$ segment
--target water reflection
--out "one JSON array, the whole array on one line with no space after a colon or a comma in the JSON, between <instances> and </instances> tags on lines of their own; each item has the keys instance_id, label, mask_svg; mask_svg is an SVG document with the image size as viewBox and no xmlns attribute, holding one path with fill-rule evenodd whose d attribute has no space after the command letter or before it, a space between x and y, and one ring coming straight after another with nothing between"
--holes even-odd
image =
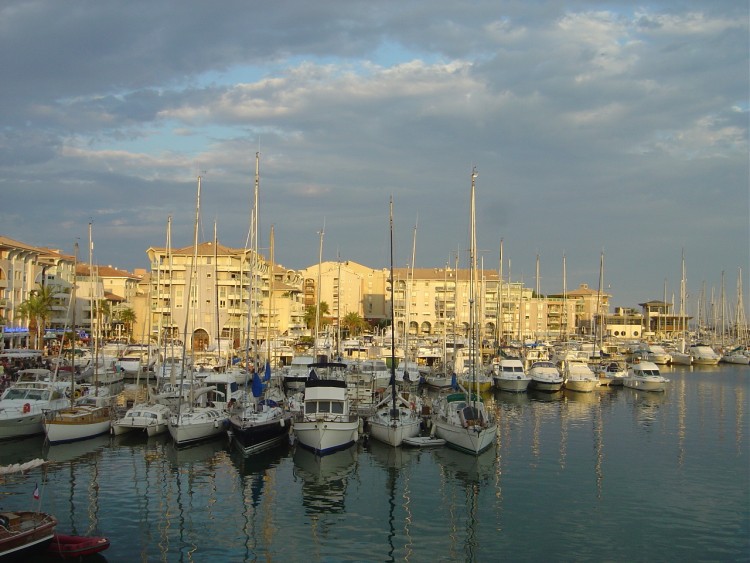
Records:
<instances>
[{"instance_id":1,"label":"water reflection","mask_svg":"<svg viewBox=\"0 0 750 563\"><path fill-rule=\"evenodd\" d=\"M309 515L345 512L345 497L348 480L353 472L358 453L358 445L346 449L323 456L319 456L304 448L300 447L295 448L293 458L295 469L295 476L299 476L302 480L302 504Z\"/></svg>"},{"instance_id":2,"label":"water reflection","mask_svg":"<svg viewBox=\"0 0 750 563\"><path fill-rule=\"evenodd\" d=\"M442 448L434 451L435 458L439 461L444 477L458 484L464 491L464 510L454 510L458 506L458 499L452 498L447 500L451 508L450 513L451 523L451 548L450 559L472 561L476 560L480 545L480 539L478 535L478 513L481 488L492 484L497 476L497 453L494 447L477 456L471 456L446 448ZM459 556L459 545L463 531L466 535L461 546L463 554Z\"/></svg>"}]
</instances>

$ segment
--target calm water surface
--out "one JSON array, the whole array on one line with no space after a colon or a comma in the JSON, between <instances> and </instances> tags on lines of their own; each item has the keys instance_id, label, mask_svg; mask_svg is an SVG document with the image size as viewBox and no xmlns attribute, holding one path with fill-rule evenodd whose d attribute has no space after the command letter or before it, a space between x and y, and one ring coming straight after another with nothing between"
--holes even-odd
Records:
<instances>
[{"instance_id":1,"label":"calm water surface","mask_svg":"<svg viewBox=\"0 0 750 563\"><path fill-rule=\"evenodd\" d=\"M750 561L750 465L748 456L750 367L725 365L714 368L664 368L672 384L665 395L621 388L585 394L490 394L498 414L498 446L476 458L444 448L433 450L394 449L373 441L320 459L301 449L281 448L257 457L244 458L221 440L177 451L166 436L151 440L135 436L104 437L77 444L46 446L43 437L0 443L0 464L20 463L41 456L49 464L0 482L0 506L5 509L30 509L36 506L31 495L37 482L42 493L41 507L59 517L58 531L80 535L106 535L113 542L104 555L109 562L130 561L451 561L544 560L595 561Z\"/></svg>"}]
</instances>

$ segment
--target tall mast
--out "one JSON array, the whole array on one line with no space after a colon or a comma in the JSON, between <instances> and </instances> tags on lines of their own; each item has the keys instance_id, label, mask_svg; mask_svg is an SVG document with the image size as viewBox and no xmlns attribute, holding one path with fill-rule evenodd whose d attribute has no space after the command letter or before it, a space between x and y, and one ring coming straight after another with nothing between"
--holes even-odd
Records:
<instances>
[{"instance_id":1,"label":"tall mast","mask_svg":"<svg viewBox=\"0 0 750 563\"><path fill-rule=\"evenodd\" d=\"M504 329L503 292L503 238L500 239L499 258L498 285L498 331L497 346L499 347L503 339Z\"/></svg>"},{"instance_id":2,"label":"tall mast","mask_svg":"<svg viewBox=\"0 0 750 563\"><path fill-rule=\"evenodd\" d=\"M396 395L395 366L395 326L394 287L395 283L393 261L394 263L393 238L393 199L391 195L389 210L390 238L390 253L391 307L391 354L390 377L392 401L391 418L396 417L398 414Z\"/></svg>"},{"instance_id":3,"label":"tall mast","mask_svg":"<svg viewBox=\"0 0 750 563\"><path fill-rule=\"evenodd\" d=\"M472 397L473 401L477 400L479 392L478 383L476 376L477 359L476 330L476 306L475 302L476 298L476 275L477 267L476 244L475 193L475 181L478 175L474 166L471 175L471 192L470 215L470 247L469 251L470 255L470 285L469 289L470 319L470 344L471 358L472 380L475 386L476 397Z\"/></svg>"},{"instance_id":4,"label":"tall mast","mask_svg":"<svg viewBox=\"0 0 750 563\"><path fill-rule=\"evenodd\" d=\"M323 227L318 233L319 235L319 257L317 277L317 298L315 322L315 328L313 350L313 361L317 363L317 344L320 321L321 290L321 274L322 262L323 242L325 227L325 221Z\"/></svg>"},{"instance_id":5,"label":"tall mast","mask_svg":"<svg viewBox=\"0 0 750 563\"><path fill-rule=\"evenodd\" d=\"M411 264L408 277L406 300L406 324L404 338L404 356L405 366L409 356L409 331L410 333L411 296L413 287L416 247L417 221L414 227L413 236L412 253Z\"/></svg>"},{"instance_id":6,"label":"tall mast","mask_svg":"<svg viewBox=\"0 0 750 563\"><path fill-rule=\"evenodd\" d=\"M271 227L269 241L269 258L270 262L269 285L269 306L267 318L267 333L266 337L267 345L267 351L266 360L270 365L271 359L271 326L274 314L274 301L273 297L274 287L274 227L272 224Z\"/></svg>"},{"instance_id":7,"label":"tall mast","mask_svg":"<svg viewBox=\"0 0 750 563\"><path fill-rule=\"evenodd\" d=\"M215 306L216 330L217 355L219 361L219 365L221 365L221 325L219 303L218 262L218 246L217 221L214 220L213 254L214 270L214 298Z\"/></svg>"}]
</instances>

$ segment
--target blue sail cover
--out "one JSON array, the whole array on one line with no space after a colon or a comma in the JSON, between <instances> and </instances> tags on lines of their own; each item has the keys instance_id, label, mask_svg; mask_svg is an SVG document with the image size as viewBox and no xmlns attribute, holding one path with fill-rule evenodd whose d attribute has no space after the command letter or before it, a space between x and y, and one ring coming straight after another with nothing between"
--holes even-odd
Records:
<instances>
[{"instance_id":1,"label":"blue sail cover","mask_svg":"<svg viewBox=\"0 0 750 563\"><path fill-rule=\"evenodd\" d=\"M455 390L459 389L458 388L456 373L455 372L452 374L451 381L451 388Z\"/></svg>"},{"instance_id":2,"label":"blue sail cover","mask_svg":"<svg viewBox=\"0 0 750 563\"><path fill-rule=\"evenodd\" d=\"M257 373L258 372L253 372L253 377L252 384L251 388L253 396L257 398L261 396L263 389L263 385L260 378Z\"/></svg>"},{"instance_id":3,"label":"blue sail cover","mask_svg":"<svg viewBox=\"0 0 750 563\"><path fill-rule=\"evenodd\" d=\"M271 368L270 363L267 359L265 366L265 371L263 379L264 383L270 381L271 377Z\"/></svg>"}]
</instances>

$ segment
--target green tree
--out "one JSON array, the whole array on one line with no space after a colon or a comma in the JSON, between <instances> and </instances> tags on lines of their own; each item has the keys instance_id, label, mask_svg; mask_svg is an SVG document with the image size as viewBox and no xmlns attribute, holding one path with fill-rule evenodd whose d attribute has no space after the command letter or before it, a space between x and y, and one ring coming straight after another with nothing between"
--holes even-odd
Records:
<instances>
[{"instance_id":1,"label":"green tree","mask_svg":"<svg viewBox=\"0 0 750 563\"><path fill-rule=\"evenodd\" d=\"M315 326L317 306L315 305L309 305L305 310L304 320L307 328L312 330ZM329 313L329 305L324 301L320 303L320 321L321 325L325 324L323 317Z\"/></svg>"},{"instance_id":2,"label":"green tree","mask_svg":"<svg viewBox=\"0 0 750 563\"><path fill-rule=\"evenodd\" d=\"M96 313L99 325L101 328L101 335L108 336L110 332L110 323L112 316L111 302L104 299L97 301L96 308Z\"/></svg>"},{"instance_id":3,"label":"green tree","mask_svg":"<svg viewBox=\"0 0 750 563\"><path fill-rule=\"evenodd\" d=\"M132 308L127 308L117 312L117 319L125 325L126 334L128 335L128 339L132 342L132 331L133 325L136 321L137 318L135 313Z\"/></svg>"},{"instance_id":4,"label":"green tree","mask_svg":"<svg viewBox=\"0 0 750 563\"><path fill-rule=\"evenodd\" d=\"M357 312L351 312L346 314L342 321L342 326L350 336L356 336L362 333L369 325Z\"/></svg>"},{"instance_id":5,"label":"green tree","mask_svg":"<svg viewBox=\"0 0 750 563\"><path fill-rule=\"evenodd\" d=\"M57 288L40 284L38 288L31 291L28 298L21 303L16 311L16 318L29 322L29 331L34 334L34 348L38 348L42 339L42 334L46 327L46 323L52 313L53 295L58 291Z\"/></svg>"}]
</instances>

